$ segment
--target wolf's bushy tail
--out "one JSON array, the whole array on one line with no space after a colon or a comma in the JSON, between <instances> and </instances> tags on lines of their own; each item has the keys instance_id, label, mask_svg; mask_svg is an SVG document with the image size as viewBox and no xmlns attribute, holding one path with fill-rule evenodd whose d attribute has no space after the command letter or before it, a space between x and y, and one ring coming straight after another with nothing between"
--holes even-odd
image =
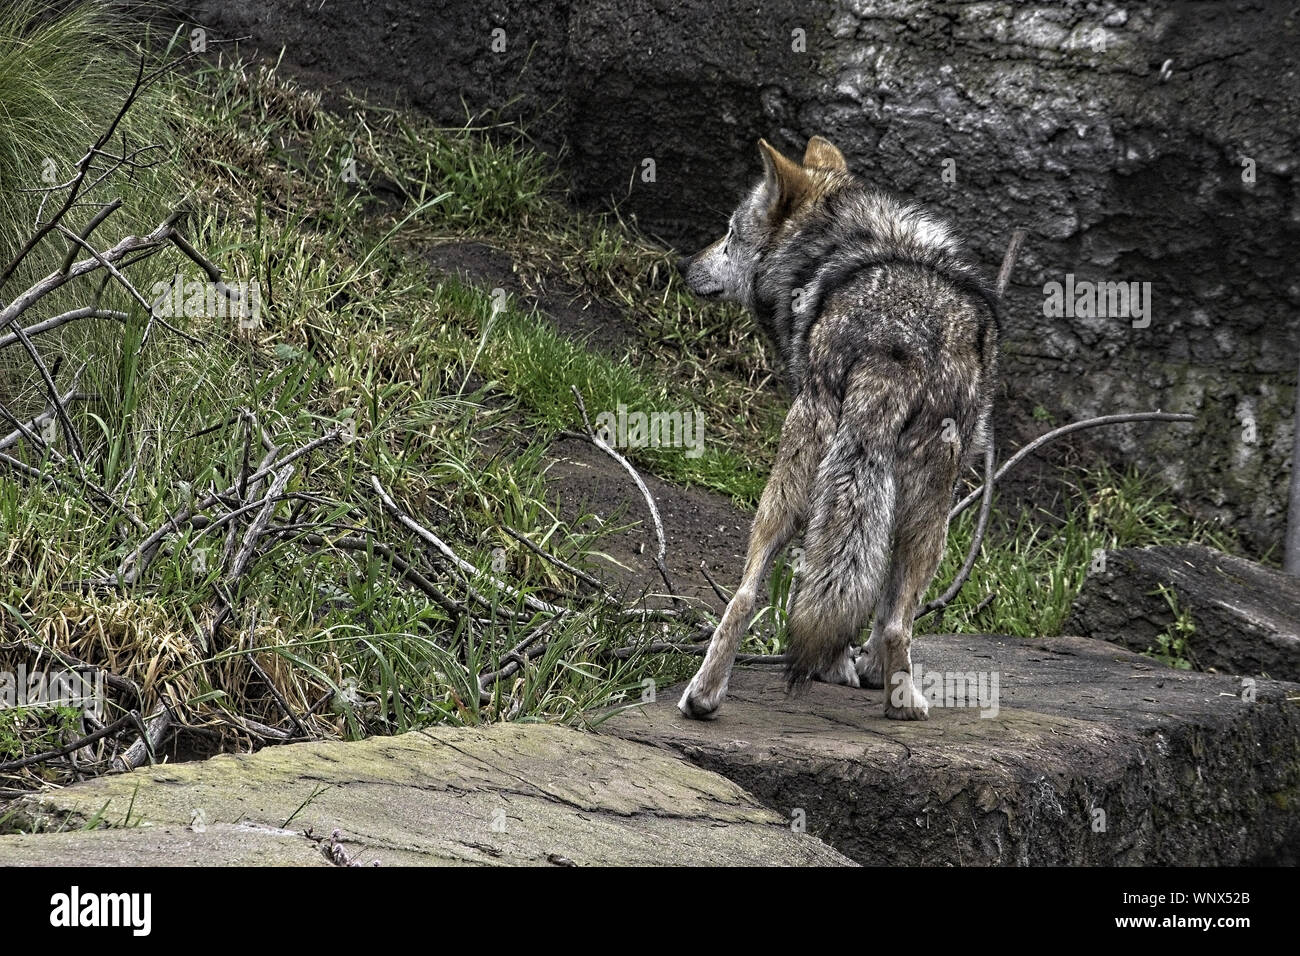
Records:
<instances>
[{"instance_id":1,"label":"wolf's bushy tail","mask_svg":"<svg viewBox=\"0 0 1300 956\"><path fill-rule=\"evenodd\" d=\"M786 660L787 685L792 689L818 674L829 672L866 624L875 605L888 570L897 499L896 470L899 434L907 411L897 382L863 381L860 375L856 387L845 397L836 430L818 470L812 491L803 557L789 620L790 639Z\"/></svg>"}]
</instances>

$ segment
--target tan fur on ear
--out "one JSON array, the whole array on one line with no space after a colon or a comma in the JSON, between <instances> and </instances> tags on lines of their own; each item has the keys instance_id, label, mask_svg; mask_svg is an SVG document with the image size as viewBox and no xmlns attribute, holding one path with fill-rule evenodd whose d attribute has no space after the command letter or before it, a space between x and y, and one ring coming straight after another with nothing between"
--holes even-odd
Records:
<instances>
[{"instance_id":1,"label":"tan fur on ear","mask_svg":"<svg viewBox=\"0 0 1300 956\"><path fill-rule=\"evenodd\" d=\"M759 139L759 147L763 157L766 179L775 196L771 212L773 220L785 219L808 198L812 190L812 182L803 167L788 158L774 148L764 139Z\"/></svg>"},{"instance_id":2,"label":"tan fur on ear","mask_svg":"<svg viewBox=\"0 0 1300 956\"><path fill-rule=\"evenodd\" d=\"M824 168L842 171L847 171L847 163L841 151L826 139L818 135L814 135L808 142L803 159L803 166L807 168Z\"/></svg>"}]
</instances>

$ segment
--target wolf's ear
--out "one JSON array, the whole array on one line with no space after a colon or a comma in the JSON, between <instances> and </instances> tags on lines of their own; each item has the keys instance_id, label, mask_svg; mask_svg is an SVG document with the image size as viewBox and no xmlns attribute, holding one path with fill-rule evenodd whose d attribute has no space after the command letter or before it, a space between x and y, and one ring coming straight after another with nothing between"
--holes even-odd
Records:
<instances>
[{"instance_id":1,"label":"wolf's ear","mask_svg":"<svg viewBox=\"0 0 1300 956\"><path fill-rule=\"evenodd\" d=\"M847 171L847 163L841 151L826 139L815 134L808 142L803 159L803 166L807 168L825 168L842 171Z\"/></svg>"},{"instance_id":2,"label":"wolf's ear","mask_svg":"<svg viewBox=\"0 0 1300 956\"><path fill-rule=\"evenodd\" d=\"M763 158L766 182L773 198L771 210L774 219L783 219L800 206L811 190L811 181L801 165L791 160L775 149L764 139L759 139L759 147Z\"/></svg>"}]
</instances>

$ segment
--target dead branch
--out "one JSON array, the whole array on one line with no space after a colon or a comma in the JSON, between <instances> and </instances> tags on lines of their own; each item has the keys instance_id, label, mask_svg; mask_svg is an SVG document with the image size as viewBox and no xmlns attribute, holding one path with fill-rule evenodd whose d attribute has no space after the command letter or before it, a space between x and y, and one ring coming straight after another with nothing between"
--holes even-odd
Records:
<instances>
[{"instance_id":1,"label":"dead branch","mask_svg":"<svg viewBox=\"0 0 1300 956\"><path fill-rule=\"evenodd\" d=\"M100 667L69 654L26 639L20 639L16 641L0 644L0 651L22 650L36 655L36 664L46 654L57 663L66 668L73 669L95 669L103 671L104 683L116 690L126 692L134 696L137 705L143 698L139 687L134 681L105 671Z\"/></svg>"},{"instance_id":2,"label":"dead branch","mask_svg":"<svg viewBox=\"0 0 1300 956\"><path fill-rule=\"evenodd\" d=\"M263 505L257 516L247 529L239 549L225 574L225 584L232 589L243 574L255 551L258 540L269 525L276 506L283 496L286 487L294 472L294 466L288 465L277 473L264 500Z\"/></svg>"},{"instance_id":3,"label":"dead branch","mask_svg":"<svg viewBox=\"0 0 1300 956\"><path fill-rule=\"evenodd\" d=\"M508 526L503 526L503 530L509 535L548 562L565 571L587 584L598 592L598 596L608 603L616 604L615 599L605 591L603 583L593 576L552 554L533 542L523 534Z\"/></svg>"},{"instance_id":4,"label":"dead branch","mask_svg":"<svg viewBox=\"0 0 1300 956\"><path fill-rule=\"evenodd\" d=\"M999 272L995 291L997 299L1001 300L1004 296L1013 268L1026 234L1025 228L1015 228L1013 232L1004 256Z\"/></svg>"},{"instance_id":5,"label":"dead branch","mask_svg":"<svg viewBox=\"0 0 1300 956\"><path fill-rule=\"evenodd\" d=\"M256 659L257 649L254 645L255 637L255 617L253 622L247 630L249 647L244 653L249 664L254 672L263 683L268 692L281 710L293 724L299 736L307 739L312 736L307 730L269 676Z\"/></svg>"},{"instance_id":6,"label":"dead branch","mask_svg":"<svg viewBox=\"0 0 1300 956\"><path fill-rule=\"evenodd\" d=\"M225 490L207 495L195 502L182 506L157 529L140 542L134 550L123 559L115 573L125 583L135 583L153 560L165 538L187 524L198 513L237 495L239 485L237 481ZM338 440L342 433L342 427L334 427L319 437L282 456L278 456L271 464L264 466L248 478L249 483L260 481L273 471L291 463L325 445Z\"/></svg>"},{"instance_id":7,"label":"dead branch","mask_svg":"<svg viewBox=\"0 0 1300 956\"><path fill-rule=\"evenodd\" d=\"M1149 412L1113 414L1076 422L1057 428L1038 437L1022 448L999 468L992 479L994 483L1002 478L1026 457L1045 445L1067 434L1082 430L1106 425L1145 421L1192 422L1197 419L1193 414ZM950 512L950 520L954 520L983 494L985 485L981 485L960 501Z\"/></svg>"},{"instance_id":8,"label":"dead branch","mask_svg":"<svg viewBox=\"0 0 1300 956\"><path fill-rule=\"evenodd\" d=\"M0 773L13 771L66 756L105 737L117 732L136 720L135 714L126 714L114 722L59 748L10 761L0 763Z\"/></svg>"},{"instance_id":9,"label":"dead branch","mask_svg":"<svg viewBox=\"0 0 1300 956\"><path fill-rule=\"evenodd\" d=\"M174 719L170 709L161 703L143 724L141 736L131 744L124 753L118 756L113 763L113 769L124 772L136 769L152 759L172 729Z\"/></svg>"},{"instance_id":10,"label":"dead branch","mask_svg":"<svg viewBox=\"0 0 1300 956\"><path fill-rule=\"evenodd\" d=\"M124 117L145 87L145 57L141 55L136 78L121 107L98 139L77 164L77 174L69 184L69 192L62 206L46 224L36 230L0 275L0 289L4 286L23 261L36 247L61 221L71 209L76 201L91 166L91 161L96 152L108 143Z\"/></svg>"},{"instance_id":11,"label":"dead branch","mask_svg":"<svg viewBox=\"0 0 1300 956\"><path fill-rule=\"evenodd\" d=\"M675 602L681 603L671 580L665 563L666 543L663 525L657 505L648 488L637 471L626 458L601 439L591 425L582 395L575 384L571 387L589 439L594 445L612 458L630 475L646 502L652 518L657 540L657 550L654 563L661 576L670 595Z\"/></svg>"},{"instance_id":12,"label":"dead branch","mask_svg":"<svg viewBox=\"0 0 1300 956\"><path fill-rule=\"evenodd\" d=\"M726 605L730 602L731 598L712 576L708 570L706 561L701 559L701 572L717 597Z\"/></svg>"},{"instance_id":13,"label":"dead branch","mask_svg":"<svg viewBox=\"0 0 1300 956\"><path fill-rule=\"evenodd\" d=\"M116 263L131 253L147 250L151 253L162 247L170 236L175 222L182 214L177 211L146 236L128 236L106 251L90 258L79 260L65 273L57 270L34 283L21 293L0 311L0 331L7 329L36 302L69 282L99 270L107 263Z\"/></svg>"},{"instance_id":14,"label":"dead branch","mask_svg":"<svg viewBox=\"0 0 1300 956\"><path fill-rule=\"evenodd\" d=\"M79 437L64 404L61 400L52 373L20 325L15 325L14 332L34 363L41 376L54 411L63 427L69 450L79 469L83 466L83 453Z\"/></svg>"},{"instance_id":15,"label":"dead branch","mask_svg":"<svg viewBox=\"0 0 1300 956\"><path fill-rule=\"evenodd\" d=\"M294 538L314 547L327 548L336 548L349 551L368 552L372 551L385 559L409 582L432 599L456 620L468 613L466 607L448 596L388 545L380 540L352 537L328 538L317 532L303 532L283 527L272 527L268 533L279 535L292 534Z\"/></svg>"},{"instance_id":16,"label":"dead branch","mask_svg":"<svg viewBox=\"0 0 1300 956\"><path fill-rule=\"evenodd\" d=\"M521 599L529 609L562 615L573 613L568 609L552 604L520 591L488 572L481 572L472 564L462 559L434 533L421 525L403 511L384 489L377 476L371 475L371 483L386 510L404 526L431 547L454 567L468 578L482 576L496 588L517 600ZM483 600L481 595L476 599Z\"/></svg>"},{"instance_id":17,"label":"dead branch","mask_svg":"<svg viewBox=\"0 0 1300 956\"><path fill-rule=\"evenodd\" d=\"M59 314L20 330L30 338L60 327L70 322L88 318L112 319L123 323L129 318L126 312L102 309L94 307L84 307ZM0 351L19 342L19 334L16 330L0 338Z\"/></svg>"},{"instance_id":18,"label":"dead branch","mask_svg":"<svg viewBox=\"0 0 1300 956\"><path fill-rule=\"evenodd\" d=\"M112 201L97 212L79 234L80 244L85 247L90 236L108 217L122 207L123 201L119 198ZM63 264L61 271L66 273L71 267L76 257L77 244L70 243Z\"/></svg>"},{"instance_id":19,"label":"dead branch","mask_svg":"<svg viewBox=\"0 0 1300 956\"><path fill-rule=\"evenodd\" d=\"M490 703L493 695L488 688L521 670L526 661L544 652L548 645L535 646L538 642L560 618L556 616L551 618L533 630L513 648L498 660L507 662L496 670L478 675L478 682L481 706Z\"/></svg>"},{"instance_id":20,"label":"dead branch","mask_svg":"<svg viewBox=\"0 0 1300 956\"><path fill-rule=\"evenodd\" d=\"M101 253L75 233L60 224L57 228L75 243L86 249L90 254L142 307L149 318L145 331L141 338L140 349L146 344L152 324L156 322L174 334L200 347L205 344L202 340L183 331L172 325L159 316L156 309L118 268ZM174 229L169 230L166 236L175 245L179 234Z\"/></svg>"}]
</instances>

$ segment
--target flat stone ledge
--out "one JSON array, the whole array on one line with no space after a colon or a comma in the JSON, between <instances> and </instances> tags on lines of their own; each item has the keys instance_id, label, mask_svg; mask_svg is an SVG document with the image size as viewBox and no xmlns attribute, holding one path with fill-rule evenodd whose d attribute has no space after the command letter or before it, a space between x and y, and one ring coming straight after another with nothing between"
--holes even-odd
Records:
<instances>
[{"instance_id":1,"label":"flat stone ledge","mask_svg":"<svg viewBox=\"0 0 1300 956\"><path fill-rule=\"evenodd\" d=\"M1175 670L1105 642L1071 637L1031 640L994 636L919 636L912 651L920 673L974 673L998 677L997 713L982 717L980 708L933 706L928 722L899 722L882 717L883 692L814 683L800 697L786 698L779 673L738 668L719 717L711 722L688 721L675 710L680 688L661 690L655 702L609 718L600 732L662 747L734 780L788 820L801 812L808 830L860 863L967 865L1214 865L1297 862L1300 847L1300 686L1262 679L1245 686L1240 678Z\"/></svg>"},{"instance_id":2,"label":"flat stone ledge","mask_svg":"<svg viewBox=\"0 0 1300 956\"><path fill-rule=\"evenodd\" d=\"M167 862L203 865L316 863L325 857L306 831L328 839L336 829L346 856L361 864L634 865L852 865L850 861L815 838L799 833L732 782L657 748L558 726L534 724L500 724L477 728L443 728L354 742L305 743L110 776L22 798L11 805L8 826L43 832L0 837L0 865L124 865ZM202 833L187 829L198 813ZM106 828L76 831L92 822Z\"/></svg>"}]
</instances>

